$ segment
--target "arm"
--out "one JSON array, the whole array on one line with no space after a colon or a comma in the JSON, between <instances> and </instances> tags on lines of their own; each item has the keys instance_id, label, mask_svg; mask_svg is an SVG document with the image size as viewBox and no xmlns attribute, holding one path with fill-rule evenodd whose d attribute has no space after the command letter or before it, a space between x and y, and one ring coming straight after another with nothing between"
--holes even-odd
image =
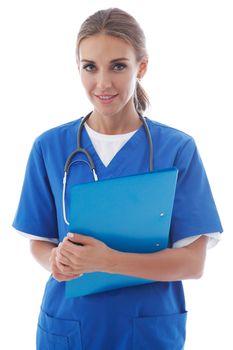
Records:
<instances>
[{"instance_id":1,"label":"arm","mask_svg":"<svg viewBox=\"0 0 233 350\"><path fill-rule=\"evenodd\" d=\"M53 249L57 247L57 245L53 243L45 241L39 240L30 240L30 249L33 256L38 263L47 270L47 271L52 272L51 266L50 263L50 257Z\"/></svg>"},{"instance_id":2,"label":"arm","mask_svg":"<svg viewBox=\"0 0 233 350\"><path fill-rule=\"evenodd\" d=\"M111 249L102 242L90 237L74 233L73 237L65 238L63 242L58 248L57 259L58 266L62 272L77 273L82 273L98 271L134 276L159 281L172 281L195 278L200 278L203 272L206 253L206 248L209 237L202 236L188 246L181 248L166 249L155 253L144 254L134 253L126 253ZM84 244L80 247L68 241L70 240Z\"/></svg>"},{"instance_id":3,"label":"arm","mask_svg":"<svg viewBox=\"0 0 233 350\"><path fill-rule=\"evenodd\" d=\"M206 254L206 250L208 239L206 236L202 236L187 247L167 249L155 253L147 254L139 254L118 252L112 255L112 264L108 272L130 275L152 280L165 281L174 281L188 279L196 279L201 277L203 272Z\"/></svg>"},{"instance_id":4,"label":"arm","mask_svg":"<svg viewBox=\"0 0 233 350\"><path fill-rule=\"evenodd\" d=\"M53 243L47 241L35 240L30 240L30 245L31 253L38 263L48 271L51 272L54 278L59 281L66 281L74 278L80 276L76 274L66 273L62 272L58 267L56 261L57 249L57 245Z\"/></svg>"}]
</instances>

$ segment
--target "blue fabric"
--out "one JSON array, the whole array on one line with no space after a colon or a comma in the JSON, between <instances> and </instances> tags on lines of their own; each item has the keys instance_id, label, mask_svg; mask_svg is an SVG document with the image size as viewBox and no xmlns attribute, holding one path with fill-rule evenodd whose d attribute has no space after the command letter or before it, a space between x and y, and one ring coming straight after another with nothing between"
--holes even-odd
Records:
<instances>
[{"instance_id":1,"label":"blue fabric","mask_svg":"<svg viewBox=\"0 0 233 350\"><path fill-rule=\"evenodd\" d=\"M115 350L146 349L181 350L184 346L186 314L182 282L158 282L75 298L65 299L65 283L57 281L50 277L46 286L38 324L37 341L37 350L56 349ZM29 159L20 201L13 225L17 229L24 232L46 238L57 238L61 241L68 232L62 216L62 184L64 165L68 156L76 147L77 130L80 123L79 119L45 132L35 140ZM147 119L154 146L154 158L155 170L176 166L179 171L170 234L170 247L177 240L197 234L212 232L222 232L222 228L203 166L194 141L189 135L175 129ZM82 134L82 144L93 156L99 178L105 179L149 171L149 147L143 125L115 156L106 168L97 154L85 129ZM76 183L92 181L92 176L86 164L80 163L73 165L68 179L67 194L67 210L69 210L69 188ZM78 155L76 159L85 159L83 155Z\"/></svg>"}]
</instances>

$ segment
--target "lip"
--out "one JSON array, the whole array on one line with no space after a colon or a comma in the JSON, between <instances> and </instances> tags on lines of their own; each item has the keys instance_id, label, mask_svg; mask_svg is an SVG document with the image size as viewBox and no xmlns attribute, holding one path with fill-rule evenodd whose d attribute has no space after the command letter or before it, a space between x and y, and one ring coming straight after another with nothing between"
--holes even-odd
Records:
<instances>
[{"instance_id":1,"label":"lip","mask_svg":"<svg viewBox=\"0 0 233 350\"><path fill-rule=\"evenodd\" d=\"M109 94L103 94L99 95L95 95L96 99L97 98L100 103L105 104L111 104L115 99L118 95L118 94L113 95ZM103 99L99 96L111 96L111 98L107 99Z\"/></svg>"}]
</instances>

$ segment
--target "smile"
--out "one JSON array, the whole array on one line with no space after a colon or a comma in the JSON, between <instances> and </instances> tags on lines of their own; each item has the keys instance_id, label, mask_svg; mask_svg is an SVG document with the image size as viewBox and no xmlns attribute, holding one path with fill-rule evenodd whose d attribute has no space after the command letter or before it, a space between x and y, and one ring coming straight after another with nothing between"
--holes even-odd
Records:
<instances>
[{"instance_id":1,"label":"smile","mask_svg":"<svg viewBox=\"0 0 233 350\"><path fill-rule=\"evenodd\" d=\"M95 95L101 103L107 104L112 102L117 96L118 95Z\"/></svg>"}]
</instances>

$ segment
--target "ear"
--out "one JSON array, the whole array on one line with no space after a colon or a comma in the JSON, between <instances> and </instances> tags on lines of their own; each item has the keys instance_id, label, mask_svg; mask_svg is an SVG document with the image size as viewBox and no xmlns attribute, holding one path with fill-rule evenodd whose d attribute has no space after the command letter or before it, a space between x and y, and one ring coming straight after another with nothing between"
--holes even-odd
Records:
<instances>
[{"instance_id":1,"label":"ear","mask_svg":"<svg viewBox=\"0 0 233 350\"><path fill-rule=\"evenodd\" d=\"M147 70L148 62L148 56L144 56L140 62L139 63L138 69L137 78L142 79L145 74Z\"/></svg>"}]
</instances>

